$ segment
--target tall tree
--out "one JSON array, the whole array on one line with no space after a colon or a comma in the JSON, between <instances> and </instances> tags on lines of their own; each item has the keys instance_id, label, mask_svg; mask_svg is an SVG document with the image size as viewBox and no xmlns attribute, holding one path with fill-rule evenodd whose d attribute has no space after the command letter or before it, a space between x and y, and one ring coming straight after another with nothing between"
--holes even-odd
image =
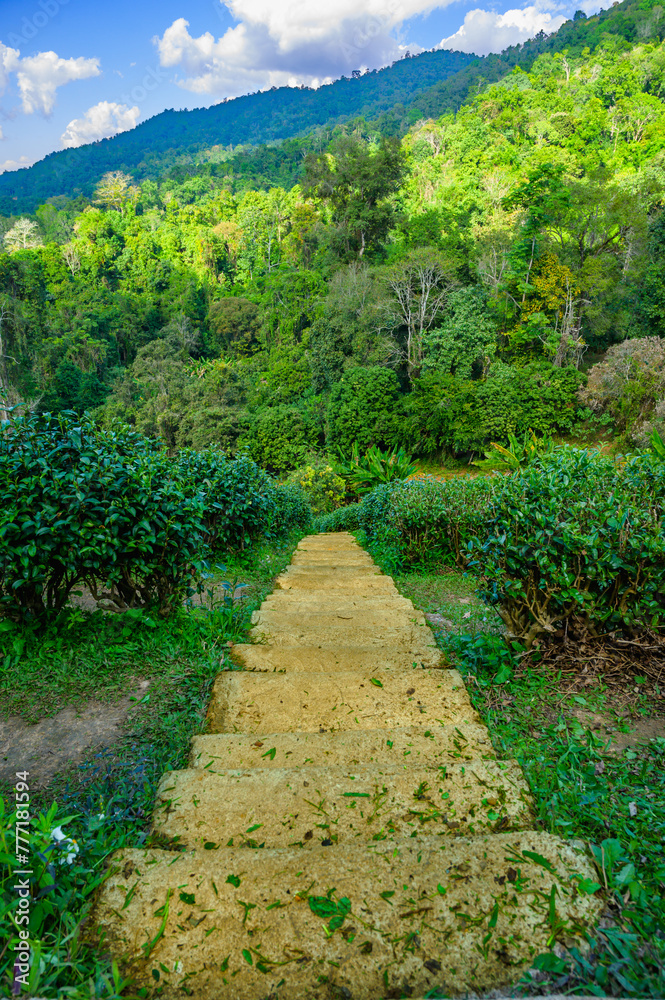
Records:
<instances>
[{"instance_id":1,"label":"tall tree","mask_svg":"<svg viewBox=\"0 0 665 1000\"><path fill-rule=\"evenodd\" d=\"M318 197L330 206L334 220L342 231L349 251L362 257L367 249L377 247L394 224L395 209L389 198L399 189L406 172L406 156L397 137L382 137L378 147L372 147L354 136L346 135L333 144L330 152L315 156L311 154L306 161L306 173L303 188L305 194Z\"/></svg>"}]
</instances>

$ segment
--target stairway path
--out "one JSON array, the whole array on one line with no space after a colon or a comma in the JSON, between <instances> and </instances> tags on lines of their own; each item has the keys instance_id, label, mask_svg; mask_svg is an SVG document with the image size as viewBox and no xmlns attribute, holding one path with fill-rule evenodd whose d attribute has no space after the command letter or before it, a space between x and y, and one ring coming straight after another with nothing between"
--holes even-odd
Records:
<instances>
[{"instance_id":1,"label":"stairway path","mask_svg":"<svg viewBox=\"0 0 665 1000\"><path fill-rule=\"evenodd\" d=\"M189 769L166 773L158 789L153 824L171 850L124 850L114 857L115 868L96 900L93 922L114 954L135 975L139 986L158 989L164 999L189 996L203 1000L364 1000L422 995L437 986L452 994L476 993L516 981L551 939L554 922L569 944L598 918L601 902L578 891L580 880L595 875L583 850L534 829L529 791L517 762L498 760L457 671L443 665L428 624L348 533L306 537L253 620L252 643L234 646L231 655L242 670L218 675L209 707L207 733L193 739Z\"/></svg>"}]
</instances>

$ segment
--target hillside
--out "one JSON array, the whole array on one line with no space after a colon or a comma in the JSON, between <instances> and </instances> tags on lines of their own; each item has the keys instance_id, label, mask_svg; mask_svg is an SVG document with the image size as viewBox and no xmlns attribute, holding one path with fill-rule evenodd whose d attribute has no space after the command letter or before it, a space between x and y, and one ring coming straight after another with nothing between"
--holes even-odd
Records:
<instances>
[{"instance_id":1,"label":"hillside","mask_svg":"<svg viewBox=\"0 0 665 1000\"><path fill-rule=\"evenodd\" d=\"M9 215L30 212L52 196L90 196L96 182L106 171L123 170L139 180L163 178L174 165L192 167L210 158L210 147L258 146L325 129L359 117L386 134L402 134L418 120L455 112L473 92L498 80L517 65L527 71L544 52L579 55L585 47L594 49L605 35L614 35L630 43L642 37L662 37L665 24L651 14L651 0L628 0L592 17L577 16L549 37L542 34L523 45L512 46L498 56L478 57L464 53L436 50L411 57L357 79L342 79L316 90L284 88L248 95L207 108L188 111L168 110L115 137L75 149L54 152L31 167L0 175L0 214Z\"/></svg>"},{"instance_id":2,"label":"hillside","mask_svg":"<svg viewBox=\"0 0 665 1000\"><path fill-rule=\"evenodd\" d=\"M478 58L461 52L435 51L404 59L385 69L368 73L357 79L344 78L317 90L284 87L248 95L205 108L188 111L167 110L121 135L76 149L55 152L31 167L0 176L0 211L5 214L35 210L38 204L55 195L89 194L102 173L112 170L129 171L138 179L161 176L178 157L188 155L193 159L199 151L211 146L257 144L289 137L332 123L360 115L373 119L399 105L408 104L414 96L450 77Z\"/></svg>"}]
</instances>

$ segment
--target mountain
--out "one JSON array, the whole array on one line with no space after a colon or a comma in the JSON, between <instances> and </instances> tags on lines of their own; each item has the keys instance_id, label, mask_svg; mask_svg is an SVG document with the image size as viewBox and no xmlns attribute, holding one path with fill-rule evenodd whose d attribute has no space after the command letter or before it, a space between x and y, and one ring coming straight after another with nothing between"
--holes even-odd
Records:
<instances>
[{"instance_id":1,"label":"mountain","mask_svg":"<svg viewBox=\"0 0 665 1000\"><path fill-rule=\"evenodd\" d=\"M132 129L117 136L78 148L51 153L32 167L0 175L0 211L4 214L31 211L50 196L90 194L98 178L107 171L122 170L140 179L159 176L177 155L194 155L210 146L253 145L286 138L332 123L361 115L372 120L398 105L410 103L416 95L443 81L476 60L476 56L460 52L438 50L403 59L389 67L352 79L344 78L317 89L283 87L248 95L205 108L181 111L167 110Z\"/></svg>"},{"instance_id":2,"label":"mountain","mask_svg":"<svg viewBox=\"0 0 665 1000\"><path fill-rule=\"evenodd\" d=\"M175 164L196 164L206 160L209 148L273 143L360 117L387 134L402 134L421 118L434 118L456 110L474 93L507 75L517 64L527 71L542 52L569 52L572 56L599 44L604 35L617 35L628 43L635 42L648 24L650 34L660 38L660 23L653 29L652 0L626 0L588 19L581 11L549 37L541 32L536 38L489 57L443 50L425 52L354 79L345 78L316 90L286 87L248 95L207 108L184 111L167 110L125 133L78 148L54 152L29 168L0 175L0 214L13 215L32 211L54 195L89 196L100 177L107 171L122 170L139 180L162 178Z\"/></svg>"}]
</instances>

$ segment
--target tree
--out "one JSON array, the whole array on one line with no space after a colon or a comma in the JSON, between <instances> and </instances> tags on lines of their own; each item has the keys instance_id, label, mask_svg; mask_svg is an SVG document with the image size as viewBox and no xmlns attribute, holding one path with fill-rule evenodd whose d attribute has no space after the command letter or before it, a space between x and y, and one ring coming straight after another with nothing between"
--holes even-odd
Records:
<instances>
[{"instance_id":1,"label":"tree","mask_svg":"<svg viewBox=\"0 0 665 1000\"><path fill-rule=\"evenodd\" d=\"M40 234L38 224L26 218L21 218L15 224L4 236L4 246L7 253L12 253L26 249L34 249L43 245L43 241Z\"/></svg>"},{"instance_id":2,"label":"tree","mask_svg":"<svg viewBox=\"0 0 665 1000\"><path fill-rule=\"evenodd\" d=\"M424 375L436 372L454 375L461 379L485 376L496 352L497 340L496 327L489 314L481 293L477 287L466 287L453 292L449 301L450 309L441 326L430 331L424 338L424 355L422 369Z\"/></svg>"},{"instance_id":3,"label":"tree","mask_svg":"<svg viewBox=\"0 0 665 1000\"><path fill-rule=\"evenodd\" d=\"M392 302L390 308L393 330L405 330L404 338L395 338L397 355L405 361L410 382L418 377L422 368L424 336L434 325L446 306L448 297L455 284L454 270L456 262L445 257L437 251L430 248L411 251L405 259L388 272L387 283L392 293Z\"/></svg>"},{"instance_id":4,"label":"tree","mask_svg":"<svg viewBox=\"0 0 665 1000\"><path fill-rule=\"evenodd\" d=\"M132 184L132 177L120 171L111 171L103 175L95 190L94 203L117 210L124 214L124 207L128 202L137 200L140 190Z\"/></svg>"},{"instance_id":5,"label":"tree","mask_svg":"<svg viewBox=\"0 0 665 1000\"><path fill-rule=\"evenodd\" d=\"M344 136L331 147L331 152L307 157L303 190L307 195L318 197L330 206L334 220L340 227L346 240L348 249L362 257L366 250L378 246L388 233L395 220L395 209L389 199L399 188L406 172L406 155L397 137L383 137L375 150L354 136Z\"/></svg>"},{"instance_id":6,"label":"tree","mask_svg":"<svg viewBox=\"0 0 665 1000\"><path fill-rule=\"evenodd\" d=\"M260 324L258 307L252 302L243 297L228 297L212 303L208 316L208 326L211 332L212 345L218 353L230 353L244 356L252 353L256 345L256 338Z\"/></svg>"}]
</instances>

